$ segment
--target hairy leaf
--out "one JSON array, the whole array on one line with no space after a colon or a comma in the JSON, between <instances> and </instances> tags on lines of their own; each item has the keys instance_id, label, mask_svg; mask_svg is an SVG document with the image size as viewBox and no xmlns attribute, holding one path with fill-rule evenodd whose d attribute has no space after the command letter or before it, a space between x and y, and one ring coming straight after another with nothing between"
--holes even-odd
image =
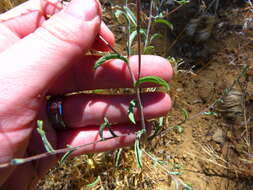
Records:
<instances>
[{"instance_id":1,"label":"hairy leaf","mask_svg":"<svg viewBox=\"0 0 253 190\"><path fill-rule=\"evenodd\" d=\"M134 108L135 108L137 103L136 100L131 100L129 104L128 113L128 117L131 122L135 124L136 124L135 118L134 115Z\"/></svg>"},{"instance_id":2,"label":"hairy leaf","mask_svg":"<svg viewBox=\"0 0 253 190\"><path fill-rule=\"evenodd\" d=\"M126 13L127 12L125 12L121 10L117 9L114 14L115 14L116 19L117 17L118 22L121 22L119 20L120 16L123 16L129 25L131 21L130 20Z\"/></svg>"},{"instance_id":3,"label":"hairy leaf","mask_svg":"<svg viewBox=\"0 0 253 190\"><path fill-rule=\"evenodd\" d=\"M152 43L152 41L158 38L162 38L164 36L162 34L156 33L152 35L150 39L150 43Z\"/></svg>"},{"instance_id":4,"label":"hairy leaf","mask_svg":"<svg viewBox=\"0 0 253 190\"><path fill-rule=\"evenodd\" d=\"M41 120L37 120L37 131L39 134L43 142L43 144L47 152L53 152L55 151L50 143L47 138L45 132L43 128L43 121Z\"/></svg>"},{"instance_id":5,"label":"hairy leaf","mask_svg":"<svg viewBox=\"0 0 253 190\"><path fill-rule=\"evenodd\" d=\"M128 7L124 6L124 10L125 10L128 17L132 23L136 28L137 25L137 20L134 14Z\"/></svg>"},{"instance_id":6,"label":"hairy leaf","mask_svg":"<svg viewBox=\"0 0 253 190\"><path fill-rule=\"evenodd\" d=\"M71 154L74 150L75 152L75 149L74 149L72 150L71 150L65 153L62 157L59 162L60 165L64 165L63 164L66 160ZM72 148L72 146L68 145L67 146L68 148Z\"/></svg>"},{"instance_id":7,"label":"hairy leaf","mask_svg":"<svg viewBox=\"0 0 253 190\"><path fill-rule=\"evenodd\" d=\"M144 129L141 130L136 133L136 138L134 148L135 152L135 156L137 163L138 167L141 168L142 168L143 164L142 166L142 155L141 142L140 144L141 140L141 136L147 131Z\"/></svg>"},{"instance_id":8,"label":"hairy leaf","mask_svg":"<svg viewBox=\"0 0 253 190\"><path fill-rule=\"evenodd\" d=\"M117 137L117 136L113 131L111 128L111 125L106 117L104 117L104 124L103 122L100 126L99 133L102 141L105 140L103 135L105 127L106 128L108 128L108 129L112 135L113 137Z\"/></svg>"},{"instance_id":9,"label":"hairy leaf","mask_svg":"<svg viewBox=\"0 0 253 190\"><path fill-rule=\"evenodd\" d=\"M171 23L165 19L159 18L153 21L156 23L158 23L166 25L169 29L173 30L174 28L172 24L173 23Z\"/></svg>"},{"instance_id":10,"label":"hairy leaf","mask_svg":"<svg viewBox=\"0 0 253 190\"><path fill-rule=\"evenodd\" d=\"M128 63L128 59L118 54L108 54L110 55L106 55L102 57L97 60L94 66L94 69L96 69L107 61L113 59L120 59L124 61L126 63Z\"/></svg>"},{"instance_id":11,"label":"hairy leaf","mask_svg":"<svg viewBox=\"0 0 253 190\"><path fill-rule=\"evenodd\" d=\"M136 80L135 87L139 87L141 84L146 83L154 83L160 85L164 87L168 90L169 89L169 85L166 81L159 77L155 76L148 76L140 78L137 82Z\"/></svg>"},{"instance_id":12,"label":"hairy leaf","mask_svg":"<svg viewBox=\"0 0 253 190\"><path fill-rule=\"evenodd\" d=\"M136 38L137 34L137 30L133 31L130 35L129 40L129 47L131 47L135 38ZM146 35L146 30L142 29L140 29L140 34L142 34L146 39L147 33Z\"/></svg>"},{"instance_id":13,"label":"hairy leaf","mask_svg":"<svg viewBox=\"0 0 253 190\"><path fill-rule=\"evenodd\" d=\"M147 46L144 50L144 54L153 54L153 53L155 49L155 47L153 46Z\"/></svg>"},{"instance_id":14,"label":"hairy leaf","mask_svg":"<svg viewBox=\"0 0 253 190\"><path fill-rule=\"evenodd\" d=\"M88 188L93 188L101 181L101 177L99 175L96 180L90 184L87 185Z\"/></svg>"},{"instance_id":15,"label":"hairy leaf","mask_svg":"<svg viewBox=\"0 0 253 190\"><path fill-rule=\"evenodd\" d=\"M118 148L120 149L116 150L115 163L115 167L118 168L121 154L123 150L122 148Z\"/></svg>"}]
</instances>

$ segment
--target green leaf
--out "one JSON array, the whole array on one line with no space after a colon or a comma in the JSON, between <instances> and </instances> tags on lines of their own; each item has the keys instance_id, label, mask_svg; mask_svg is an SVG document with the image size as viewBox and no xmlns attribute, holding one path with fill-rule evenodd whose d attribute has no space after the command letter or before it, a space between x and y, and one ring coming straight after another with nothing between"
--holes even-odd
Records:
<instances>
[{"instance_id":1,"label":"green leaf","mask_svg":"<svg viewBox=\"0 0 253 190\"><path fill-rule=\"evenodd\" d=\"M137 30L136 30L132 32L129 37L129 47L132 47L133 42L137 35ZM142 29L140 29L140 34L142 34L146 39L147 33L146 35L146 30Z\"/></svg>"},{"instance_id":2,"label":"green leaf","mask_svg":"<svg viewBox=\"0 0 253 190\"><path fill-rule=\"evenodd\" d=\"M214 116L218 116L219 115L215 112L214 112L208 111L210 112L204 112L201 114L209 116L210 115Z\"/></svg>"},{"instance_id":3,"label":"green leaf","mask_svg":"<svg viewBox=\"0 0 253 190\"><path fill-rule=\"evenodd\" d=\"M123 148L118 148L120 149L116 150L115 163L115 167L118 168L120 159L120 156L123 150Z\"/></svg>"},{"instance_id":4,"label":"green leaf","mask_svg":"<svg viewBox=\"0 0 253 190\"><path fill-rule=\"evenodd\" d=\"M164 117L160 117L158 122L156 122L154 132L149 138L148 136L148 140L151 140L158 135L158 134L161 130L163 126L164 122Z\"/></svg>"},{"instance_id":5,"label":"green leaf","mask_svg":"<svg viewBox=\"0 0 253 190\"><path fill-rule=\"evenodd\" d=\"M73 151L75 151L75 149L74 149L72 150L71 150L65 153L61 158L59 162L60 165L64 165L63 164ZM72 146L68 145L66 146L69 148L74 148Z\"/></svg>"},{"instance_id":6,"label":"green leaf","mask_svg":"<svg viewBox=\"0 0 253 190\"><path fill-rule=\"evenodd\" d=\"M116 17L118 22L120 23L119 19L121 15L122 16L123 16L129 25L131 21L130 20L126 13L127 12L125 12L121 10L117 9L114 14L115 14L115 18Z\"/></svg>"},{"instance_id":7,"label":"green leaf","mask_svg":"<svg viewBox=\"0 0 253 190\"><path fill-rule=\"evenodd\" d=\"M178 125L174 126L171 128L176 129L176 132L180 134L184 132L184 128L182 126Z\"/></svg>"},{"instance_id":8,"label":"green leaf","mask_svg":"<svg viewBox=\"0 0 253 190\"><path fill-rule=\"evenodd\" d=\"M104 117L104 123L100 125L99 133L102 141L106 140L105 139L103 135L105 127L106 129L107 127L110 133L111 133L113 137L117 137L117 136L113 131L111 128L111 125L106 117Z\"/></svg>"},{"instance_id":9,"label":"green leaf","mask_svg":"<svg viewBox=\"0 0 253 190\"><path fill-rule=\"evenodd\" d=\"M137 25L137 20L134 14L128 7L124 6L124 9L128 17L132 23L136 28Z\"/></svg>"},{"instance_id":10,"label":"green leaf","mask_svg":"<svg viewBox=\"0 0 253 190\"><path fill-rule=\"evenodd\" d=\"M162 38L164 36L162 34L156 33L152 35L150 39L150 43L152 43L152 41L158 38Z\"/></svg>"},{"instance_id":11,"label":"green leaf","mask_svg":"<svg viewBox=\"0 0 253 190\"><path fill-rule=\"evenodd\" d=\"M160 85L164 87L168 90L169 89L169 85L166 81L159 77L155 76L148 76L140 78L138 81L137 80L134 86L137 87L139 87L141 84L146 83L154 83Z\"/></svg>"},{"instance_id":12,"label":"green leaf","mask_svg":"<svg viewBox=\"0 0 253 190\"><path fill-rule=\"evenodd\" d=\"M153 53L155 49L155 47L153 46L147 46L144 50L144 54L153 54Z\"/></svg>"},{"instance_id":13,"label":"green leaf","mask_svg":"<svg viewBox=\"0 0 253 190\"><path fill-rule=\"evenodd\" d=\"M187 110L183 108L181 109L184 116L184 119L182 123L183 123L189 118L189 114Z\"/></svg>"},{"instance_id":14,"label":"green leaf","mask_svg":"<svg viewBox=\"0 0 253 190\"><path fill-rule=\"evenodd\" d=\"M134 148L135 152L135 156L137 163L138 167L141 168L142 168L143 164L142 166L142 152L141 145L140 140L141 142L141 136L147 131L144 129L141 130L136 133L136 138Z\"/></svg>"},{"instance_id":15,"label":"green leaf","mask_svg":"<svg viewBox=\"0 0 253 190\"><path fill-rule=\"evenodd\" d=\"M135 118L134 115L134 108L135 108L137 104L136 100L131 100L129 104L128 113L128 117L131 122L135 124L136 124Z\"/></svg>"},{"instance_id":16,"label":"green leaf","mask_svg":"<svg viewBox=\"0 0 253 190\"><path fill-rule=\"evenodd\" d=\"M181 172L168 172L169 175L181 175L183 173Z\"/></svg>"},{"instance_id":17,"label":"green leaf","mask_svg":"<svg viewBox=\"0 0 253 190\"><path fill-rule=\"evenodd\" d=\"M101 178L99 175L96 180L90 184L87 185L88 188L92 188L96 186L101 180Z\"/></svg>"},{"instance_id":18,"label":"green leaf","mask_svg":"<svg viewBox=\"0 0 253 190\"><path fill-rule=\"evenodd\" d=\"M110 55L106 55L102 57L97 60L94 66L94 69L96 69L104 63L109 60L114 59L120 59L124 61L126 63L128 63L128 59L118 54L108 54Z\"/></svg>"},{"instance_id":19,"label":"green leaf","mask_svg":"<svg viewBox=\"0 0 253 190\"><path fill-rule=\"evenodd\" d=\"M174 28L172 24L173 23L171 23L165 19L159 18L153 21L156 23L158 23L166 25L169 29L173 30Z\"/></svg>"},{"instance_id":20,"label":"green leaf","mask_svg":"<svg viewBox=\"0 0 253 190\"><path fill-rule=\"evenodd\" d=\"M173 0L176 2L180 4L185 4L190 2L190 0Z\"/></svg>"},{"instance_id":21,"label":"green leaf","mask_svg":"<svg viewBox=\"0 0 253 190\"><path fill-rule=\"evenodd\" d=\"M22 159L17 158L13 159L9 162L11 162L11 165L16 165L14 166L22 164L25 162L25 159Z\"/></svg>"},{"instance_id":22,"label":"green leaf","mask_svg":"<svg viewBox=\"0 0 253 190\"><path fill-rule=\"evenodd\" d=\"M39 134L43 142L43 144L47 152L53 152L55 151L52 146L49 142L47 138L44 130L43 129L43 121L41 120L37 120L37 131Z\"/></svg>"}]
</instances>

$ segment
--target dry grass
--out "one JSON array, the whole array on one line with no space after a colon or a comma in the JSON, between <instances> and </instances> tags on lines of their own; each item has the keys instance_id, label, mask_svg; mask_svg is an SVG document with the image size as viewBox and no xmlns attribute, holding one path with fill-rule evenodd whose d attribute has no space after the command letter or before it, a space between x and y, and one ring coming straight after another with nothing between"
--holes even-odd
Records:
<instances>
[{"instance_id":1,"label":"dry grass","mask_svg":"<svg viewBox=\"0 0 253 190\"><path fill-rule=\"evenodd\" d=\"M2 13L20 4L21 3L27 1L25 0L1 0L0 3L0 13Z\"/></svg>"}]
</instances>

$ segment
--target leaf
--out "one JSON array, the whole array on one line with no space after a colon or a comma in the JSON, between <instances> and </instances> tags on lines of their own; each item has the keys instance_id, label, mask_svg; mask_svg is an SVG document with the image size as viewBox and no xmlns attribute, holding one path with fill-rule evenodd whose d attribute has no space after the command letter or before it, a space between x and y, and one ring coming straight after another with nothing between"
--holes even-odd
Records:
<instances>
[{"instance_id":1,"label":"leaf","mask_svg":"<svg viewBox=\"0 0 253 190\"><path fill-rule=\"evenodd\" d=\"M148 76L140 78L138 81L137 80L134 86L137 87L139 87L141 84L146 83L153 83L158 84L165 87L168 91L169 87L169 85L166 81L159 77L155 76Z\"/></svg>"},{"instance_id":2,"label":"leaf","mask_svg":"<svg viewBox=\"0 0 253 190\"><path fill-rule=\"evenodd\" d=\"M41 120L37 120L37 131L39 134L43 142L43 144L47 152L53 152L55 151L52 146L49 142L47 138L44 130L43 129L43 121Z\"/></svg>"},{"instance_id":3,"label":"leaf","mask_svg":"<svg viewBox=\"0 0 253 190\"><path fill-rule=\"evenodd\" d=\"M155 129L153 130L155 130L153 134L150 136L148 138L149 141L153 139L153 138L157 136L157 135L161 130L163 126L164 122L164 117L160 117L158 122L156 122L155 127Z\"/></svg>"},{"instance_id":4,"label":"leaf","mask_svg":"<svg viewBox=\"0 0 253 190\"><path fill-rule=\"evenodd\" d=\"M113 137L117 137L117 136L113 131L110 126L111 126L111 125L106 117L104 117L104 123L100 125L99 133L102 141L106 140L105 139L103 135L105 127L106 128L107 127L112 135Z\"/></svg>"},{"instance_id":5,"label":"leaf","mask_svg":"<svg viewBox=\"0 0 253 190\"><path fill-rule=\"evenodd\" d=\"M190 0L173 0L176 2L180 4L185 4L190 2Z\"/></svg>"},{"instance_id":6,"label":"leaf","mask_svg":"<svg viewBox=\"0 0 253 190\"><path fill-rule=\"evenodd\" d=\"M101 180L101 178L99 175L96 180L90 184L87 185L88 188L92 188L96 186Z\"/></svg>"},{"instance_id":7,"label":"leaf","mask_svg":"<svg viewBox=\"0 0 253 190\"><path fill-rule=\"evenodd\" d=\"M162 34L156 33L152 35L150 39L150 43L152 43L152 41L158 38L162 38L164 36Z\"/></svg>"},{"instance_id":8,"label":"leaf","mask_svg":"<svg viewBox=\"0 0 253 190\"><path fill-rule=\"evenodd\" d=\"M120 148L116 151L115 162L115 167L118 168L119 164L120 156L122 152L122 150L124 149Z\"/></svg>"},{"instance_id":9,"label":"leaf","mask_svg":"<svg viewBox=\"0 0 253 190\"><path fill-rule=\"evenodd\" d=\"M166 25L169 29L173 30L174 28L172 24L173 23L171 23L168 21L164 19L160 18L157 19L153 21L156 23L158 23Z\"/></svg>"},{"instance_id":10,"label":"leaf","mask_svg":"<svg viewBox=\"0 0 253 190\"><path fill-rule=\"evenodd\" d=\"M131 100L129 104L128 113L128 117L130 121L134 124L136 124L134 113L134 108L135 108L137 103L136 100Z\"/></svg>"},{"instance_id":11,"label":"leaf","mask_svg":"<svg viewBox=\"0 0 253 190\"><path fill-rule=\"evenodd\" d=\"M153 46L147 46L144 50L144 54L153 54L153 53L155 49L155 47Z\"/></svg>"},{"instance_id":12,"label":"leaf","mask_svg":"<svg viewBox=\"0 0 253 190\"><path fill-rule=\"evenodd\" d=\"M108 54L110 55L106 55L102 57L97 60L94 66L94 69L96 69L104 63L109 60L114 59L120 59L124 61L126 63L128 63L128 59L118 54Z\"/></svg>"},{"instance_id":13,"label":"leaf","mask_svg":"<svg viewBox=\"0 0 253 190\"><path fill-rule=\"evenodd\" d=\"M169 175L181 175L183 173L181 172L168 172Z\"/></svg>"},{"instance_id":14,"label":"leaf","mask_svg":"<svg viewBox=\"0 0 253 190\"><path fill-rule=\"evenodd\" d=\"M73 151L75 151L75 149L74 149L72 150L71 150L65 153L62 157L59 162L60 165L64 165L63 164ZM74 148L72 146L68 145L66 146L69 148Z\"/></svg>"},{"instance_id":15,"label":"leaf","mask_svg":"<svg viewBox=\"0 0 253 190\"><path fill-rule=\"evenodd\" d=\"M189 114L187 110L183 108L181 109L184 116L184 119L182 123L183 123L189 118Z\"/></svg>"},{"instance_id":16,"label":"leaf","mask_svg":"<svg viewBox=\"0 0 253 190\"><path fill-rule=\"evenodd\" d=\"M128 7L124 6L124 9L128 17L132 23L136 28L137 25L137 20L134 14Z\"/></svg>"},{"instance_id":17,"label":"leaf","mask_svg":"<svg viewBox=\"0 0 253 190\"><path fill-rule=\"evenodd\" d=\"M133 42L137 35L137 30L136 30L132 32L129 37L129 47L132 47ZM140 29L140 34L141 34L146 38L147 35L145 30L144 29Z\"/></svg>"},{"instance_id":18,"label":"leaf","mask_svg":"<svg viewBox=\"0 0 253 190\"><path fill-rule=\"evenodd\" d=\"M114 14L115 14L115 16L120 24L119 18L121 17L119 16L123 16L129 25L131 21L130 20L126 13L127 12L125 12L121 10L117 9Z\"/></svg>"},{"instance_id":19,"label":"leaf","mask_svg":"<svg viewBox=\"0 0 253 190\"><path fill-rule=\"evenodd\" d=\"M141 168L142 168L143 164L142 166L142 152L141 145L140 140L141 142L141 136L147 131L144 129L141 130L136 133L136 138L134 148L135 152L135 156L137 163L138 167Z\"/></svg>"},{"instance_id":20,"label":"leaf","mask_svg":"<svg viewBox=\"0 0 253 190\"><path fill-rule=\"evenodd\" d=\"M174 126L171 128L176 129L177 133L179 133L180 134L184 132L184 128L182 126L178 125Z\"/></svg>"},{"instance_id":21,"label":"leaf","mask_svg":"<svg viewBox=\"0 0 253 190\"><path fill-rule=\"evenodd\" d=\"M204 112L201 114L209 116L210 115L217 116L219 115L215 112L214 112L208 111L210 112Z\"/></svg>"}]
</instances>

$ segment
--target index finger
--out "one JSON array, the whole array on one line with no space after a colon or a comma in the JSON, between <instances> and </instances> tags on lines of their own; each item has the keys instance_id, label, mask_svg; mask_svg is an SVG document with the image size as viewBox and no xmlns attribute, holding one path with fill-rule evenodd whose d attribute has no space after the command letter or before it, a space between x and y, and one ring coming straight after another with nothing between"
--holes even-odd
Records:
<instances>
[{"instance_id":1,"label":"index finger","mask_svg":"<svg viewBox=\"0 0 253 190\"><path fill-rule=\"evenodd\" d=\"M43 22L51 16L60 11L64 9L64 7L60 0L30 0L14 8L7 12L0 15L0 52L5 50L18 41L36 30ZM112 45L114 44L114 38L113 33L109 30L105 24L101 24L101 28L99 34L107 41ZM107 51L109 50L104 43L97 39L94 44L93 48L102 51Z\"/></svg>"}]
</instances>

